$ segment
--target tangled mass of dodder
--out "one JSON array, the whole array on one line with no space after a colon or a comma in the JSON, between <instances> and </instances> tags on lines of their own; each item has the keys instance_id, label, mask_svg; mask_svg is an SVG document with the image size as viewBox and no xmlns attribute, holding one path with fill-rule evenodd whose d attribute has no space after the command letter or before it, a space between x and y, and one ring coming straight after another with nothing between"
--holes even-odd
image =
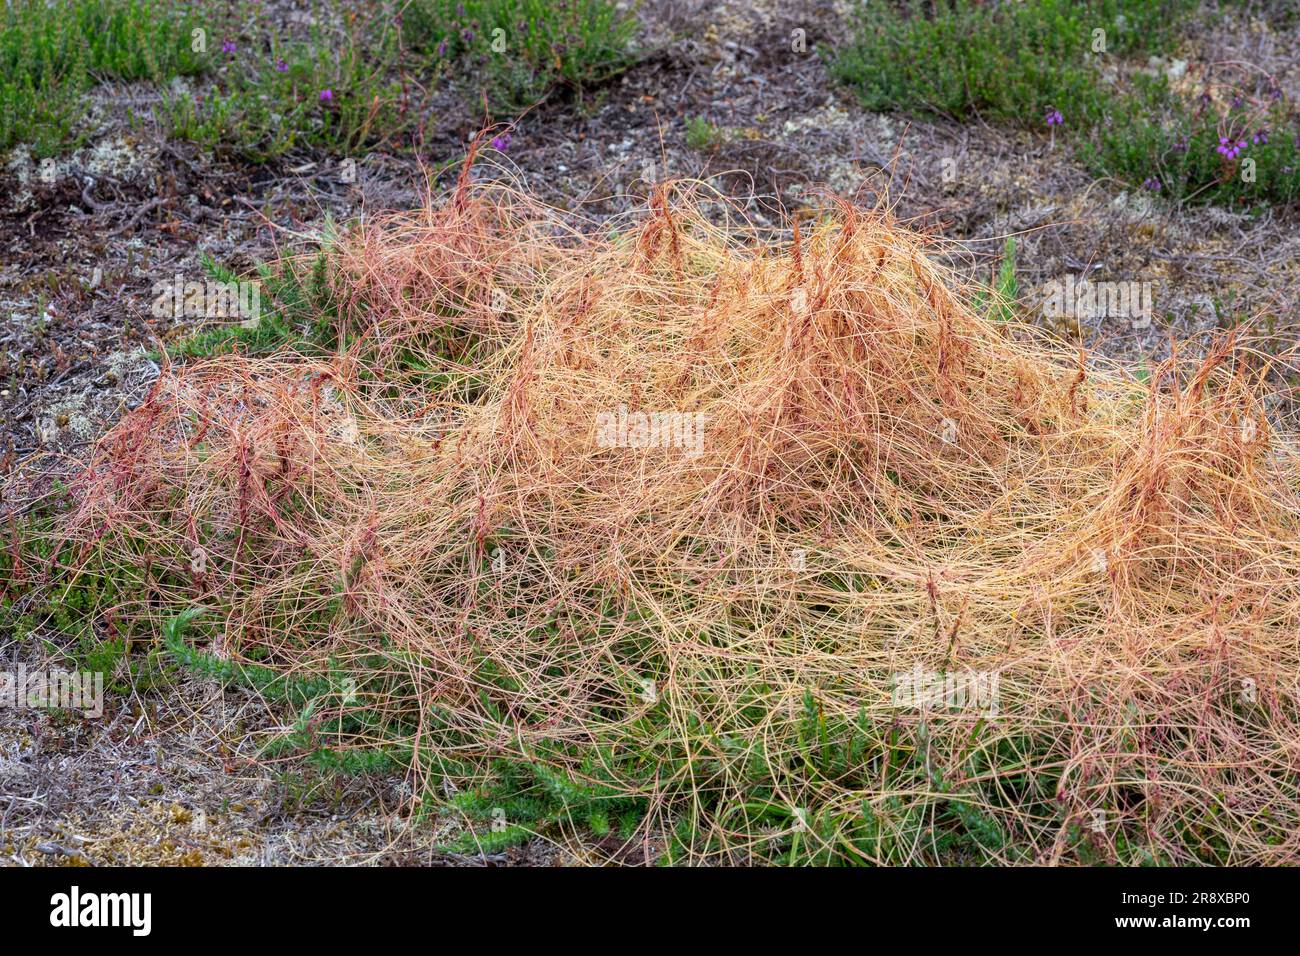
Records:
<instances>
[{"instance_id":1,"label":"tangled mass of dodder","mask_svg":"<svg viewBox=\"0 0 1300 956\"><path fill-rule=\"evenodd\" d=\"M498 846L540 830L569 839L604 833L637 861L1283 863L1300 857L1296 680L1300 670L1300 514L1294 451L1262 413L1259 364L1224 340L1187 368L1172 360L1142 381L1095 359L1057 353L1011 323L990 320L890 214L835 201L791 240L749 228L699 184L659 185L644 211L613 229L580 229L508 187L462 179L443 203L352 231L330 252L326 281L333 348L258 358L234 354L167 369L147 399L98 444L64 527L82 573L112 565L144 568L147 597L117 612L149 616L189 663L297 692L302 709L292 744L336 769L406 766L425 808L459 807L469 845ZM598 420L622 410L695 415L700 446L598 440Z\"/></svg>"}]
</instances>

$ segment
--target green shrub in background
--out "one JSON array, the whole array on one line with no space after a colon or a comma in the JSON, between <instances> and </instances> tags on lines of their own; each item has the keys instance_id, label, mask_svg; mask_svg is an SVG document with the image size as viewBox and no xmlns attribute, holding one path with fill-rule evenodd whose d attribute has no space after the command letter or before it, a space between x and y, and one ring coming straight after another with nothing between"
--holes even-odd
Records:
<instances>
[{"instance_id":1,"label":"green shrub in background","mask_svg":"<svg viewBox=\"0 0 1300 956\"><path fill-rule=\"evenodd\" d=\"M194 75L204 71L207 57L194 49L191 31L198 25L188 6L144 0L73 0L52 5L42 0L11 0L0 13L0 151L20 142L31 141L35 155L45 157L75 144L77 125L85 111L84 96L93 81L103 79L164 81L176 75Z\"/></svg>"},{"instance_id":2,"label":"green shrub in background","mask_svg":"<svg viewBox=\"0 0 1300 956\"><path fill-rule=\"evenodd\" d=\"M1173 92L1162 72L1133 70L1151 56L1175 52L1177 23L1198 8L1197 0L1034 0L993 6L962 0L861 3L852 40L833 52L830 70L872 110L932 111L963 120L976 116L1046 131L1053 117L1052 135L1073 146L1091 171L1178 201L1292 203L1300 189L1294 122L1278 91L1260 87L1252 73L1249 86L1187 102Z\"/></svg>"},{"instance_id":3,"label":"green shrub in background","mask_svg":"<svg viewBox=\"0 0 1300 956\"><path fill-rule=\"evenodd\" d=\"M266 14L251 3L173 5L152 0L76 0L60 7L41 0L16 0L0 12L0 151L28 141L39 158L77 147L84 137L87 94L99 79L148 80L166 90L157 118L170 136L255 161L277 156L299 145L347 152L362 147L416 145L423 122L421 98L435 79L463 77L469 90L486 92L494 108L513 112L536 102L558 85L581 89L627 66L635 19L608 0L413 0L396 19L386 4L350 4L323 0L314 8L312 37L292 40L267 22ZM191 88L172 85L175 77L211 74L213 85ZM194 30L203 30L202 43L194 43Z\"/></svg>"},{"instance_id":4,"label":"green shrub in background","mask_svg":"<svg viewBox=\"0 0 1300 956\"><path fill-rule=\"evenodd\" d=\"M558 84L579 87L602 80L626 66L636 20L607 0L414 0L403 12L403 38L411 47L444 62L453 76L463 72L474 77L474 87L485 87L492 105L508 109L530 106Z\"/></svg>"},{"instance_id":5,"label":"green shrub in background","mask_svg":"<svg viewBox=\"0 0 1300 956\"><path fill-rule=\"evenodd\" d=\"M1106 55L1158 54L1171 49L1175 18L1196 8L1196 0L1040 0L991 6L964 0L909 1L904 3L868 2L860 4L854 39L836 52L831 72L852 86L868 109L932 110L963 119L979 114L1032 127L1041 126L1046 108L1056 108L1076 122L1101 120L1111 94L1100 84L1093 48L1097 30L1103 30Z\"/></svg>"},{"instance_id":6,"label":"green shrub in background","mask_svg":"<svg viewBox=\"0 0 1300 956\"><path fill-rule=\"evenodd\" d=\"M1239 206L1254 203L1293 204L1300 195L1300 151L1297 147L1297 123L1288 106L1275 91L1238 87L1225 90L1226 106L1204 95L1189 103L1172 93L1163 77L1134 76L1129 96L1116 97L1102 122L1076 139L1080 158L1094 173L1115 177L1175 201L1208 202Z\"/></svg>"},{"instance_id":7,"label":"green shrub in background","mask_svg":"<svg viewBox=\"0 0 1300 956\"><path fill-rule=\"evenodd\" d=\"M393 78L396 53L395 32L385 32L378 23L353 19L344 42L329 39L317 27L310 42L290 42L268 28L252 36L223 39L216 45L215 88L202 92L168 93L161 111L163 123L171 136L196 142L208 148L256 161L276 157L299 144L346 151L396 140L410 131L417 117L400 82Z\"/></svg>"}]
</instances>

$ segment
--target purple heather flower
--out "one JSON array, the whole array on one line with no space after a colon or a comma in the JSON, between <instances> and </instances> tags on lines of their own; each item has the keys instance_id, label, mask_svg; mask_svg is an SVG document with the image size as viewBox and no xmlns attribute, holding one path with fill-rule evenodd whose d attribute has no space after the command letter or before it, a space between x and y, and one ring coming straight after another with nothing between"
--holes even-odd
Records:
<instances>
[{"instance_id":1,"label":"purple heather flower","mask_svg":"<svg viewBox=\"0 0 1300 956\"><path fill-rule=\"evenodd\" d=\"M445 56L447 51L447 42L444 38L439 44L437 50L440 57Z\"/></svg>"},{"instance_id":2,"label":"purple heather flower","mask_svg":"<svg viewBox=\"0 0 1300 956\"><path fill-rule=\"evenodd\" d=\"M1153 191L1159 191L1162 187L1162 185L1158 178L1153 177L1149 177L1143 181L1143 186L1146 188Z\"/></svg>"},{"instance_id":3,"label":"purple heather flower","mask_svg":"<svg viewBox=\"0 0 1300 956\"><path fill-rule=\"evenodd\" d=\"M475 37L474 31L466 27L460 34L465 43L471 43Z\"/></svg>"},{"instance_id":4,"label":"purple heather flower","mask_svg":"<svg viewBox=\"0 0 1300 956\"><path fill-rule=\"evenodd\" d=\"M334 94L332 90L327 88L321 91L319 95L320 102L328 102L332 101Z\"/></svg>"},{"instance_id":5,"label":"purple heather flower","mask_svg":"<svg viewBox=\"0 0 1300 956\"><path fill-rule=\"evenodd\" d=\"M1240 152L1246 145L1245 140L1233 140L1227 137L1220 137L1219 145L1215 150L1227 159L1232 160L1236 158Z\"/></svg>"},{"instance_id":6,"label":"purple heather flower","mask_svg":"<svg viewBox=\"0 0 1300 956\"><path fill-rule=\"evenodd\" d=\"M236 50L236 45L234 41L230 40L225 40L222 45L222 52L228 54L233 54Z\"/></svg>"},{"instance_id":7,"label":"purple heather flower","mask_svg":"<svg viewBox=\"0 0 1300 956\"><path fill-rule=\"evenodd\" d=\"M496 137L491 140L491 146L498 151L505 152L509 146L511 141L511 135L508 131Z\"/></svg>"},{"instance_id":8,"label":"purple heather flower","mask_svg":"<svg viewBox=\"0 0 1300 956\"><path fill-rule=\"evenodd\" d=\"M1268 133L1267 129L1262 129L1254 134L1252 137L1252 142L1256 145L1263 145L1268 143Z\"/></svg>"},{"instance_id":9,"label":"purple heather flower","mask_svg":"<svg viewBox=\"0 0 1300 956\"><path fill-rule=\"evenodd\" d=\"M282 59L277 59L275 65L276 72L284 73L288 71L289 67L286 61Z\"/></svg>"},{"instance_id":10,"label":"purple heather flower","mask_svg":"<svg viewBox=\"0 0 1300 956\"><path fill-rule=\"evenodd\" d=\"M1063 117L1059 110L1053 108L1049 108L1046 113L1046 121L1049 126L1061 125L1063 122Z\"/></svg>"}]
</instances>

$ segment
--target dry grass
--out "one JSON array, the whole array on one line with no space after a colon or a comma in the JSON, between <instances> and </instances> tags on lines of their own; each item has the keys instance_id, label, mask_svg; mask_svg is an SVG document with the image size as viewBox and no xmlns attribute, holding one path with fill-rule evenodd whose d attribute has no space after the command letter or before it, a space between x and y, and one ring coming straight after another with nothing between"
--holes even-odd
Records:
<instances>
[{"instance_id":1,"label":"dry grass","mask_svg":"<svg viewBox=\"0 0 1300 956\"><path fill-rule=\"evenodd\" d=\"M441 793L444 772L466 787L503 757L535 762L639 800L638 848L675 831L689 858L932 862L1295 862L1298 848L1296 678L1300 657L1300 511L1290 439L1269 432L1248 355L1225 340L1194 368L1171 362L1142 383L1095 360L1063 355L969 308L970 296L927 259L926 241L876 212L835 203L792 244L717 217L724 204L698 184L663 187L621 234L582 235L511 189L462 181L447 202L351 233L333 257L342 345L327 359L224 357L167 370L147 401L100 442L65 530L89 560L149 567L150 601L116 611L161 620L192 604L207 605L213 652L294 672L348 674L357 683L319 703L307 725L336 751L405 742L420 792ZM704 414L700 449L602 447L597 417L618 409ZM895 675L914 670L997 675L997 708L898 704Z\"/></svg>"}]
</instances>

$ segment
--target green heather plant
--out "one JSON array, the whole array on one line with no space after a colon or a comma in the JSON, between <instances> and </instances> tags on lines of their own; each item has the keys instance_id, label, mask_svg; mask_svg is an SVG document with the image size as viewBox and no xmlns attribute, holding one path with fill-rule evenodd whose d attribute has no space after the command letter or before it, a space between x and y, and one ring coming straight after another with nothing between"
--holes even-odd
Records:
<instances>
[{"instance_id":1,"label":"green heather plant","mask_svg":"<svg viewBox=\"0 0 1300 956\"><path fill-rule=\"evenodd\" d=\"M214 86L203 91L169 92L162 110L164 124L173 137L194 141L214 150L260 161L278 156L297 146L314 146L345 153L387 144L408 145L417 115L409 88L395 77L396 35L377 20L351 19L346 36L339 38L316 25L310 42L286 41L267 27L251 36L221 38L214 53Z\"/></svg>"},{"instance_id":2,"label":"green heather plant","mask_svg":"<svg viewBox=\"0 0 1300 956\"><path fill-rule=\"evenodd\" d=\"M1105 30L1105 56L1122 57L1166 52L1172 43L1177 15L1194 9L1197 0L1037 0L993 6L966 0L860 3L857 28L851 40L834 52L832 73L851 86L869 109L932 110L965 119L975 114L1041 129L1046 110L1060 110L1070 124L1100 122L1111 95L1099 82L1094 30Z\"/></svg>"},{"instance_id":3,"label":"green heather plant","mask_svg":"<svg viewBox=\"0 0 1300 956\"><path fill-rule=\"evenodd\" d=\"M319 351L334 345L337 303L327 277L328 245L314 253L270 265L261 262L256 269L256 282L260 283L260 314L255 325L246 326L241 322L223 322L199 329L169 349L172 358L203 358L235 351L251 354L268 354L278 349L291 349L306 352ZM206 274L214 280L233 283L241 280L237 274L204 254L199 258Z\"/></svg>"},{"instance_id":4,"label":"green heather plant","mask_svg":"<svg viewBox=\"0 0 1300 956\"><path fill-rule=\"evenodd\" d=\"M1300 195L1300 126L1279 92L1262 83L1246 82L1206 84L1205 92L1190 103L1172 93L1163 77L1134 76L1129 96L1115 98L1104 120L1076 140L1079 157L1096 173L1115 176L1156 195L1176 201L1245 205L1259 203L1293 204Z\"/></svg>"},{"instance_id":5,"label":"green heather plant","mask_svg":"<svg viewBox=\"0 0 1300 956\"><path fill-rule=\"evenodd\" d=\"M320 3L309 40L291 40L267 24L265 15L252 5L167 4L151 0L77 0L60 6L40 0L18 0L0 12L0 151L26 140L39 158L77 146L88 131L81 129L91 88L101 80L146 80L162 88L164 102L155 114L170 135L251 160L265 160L302 145L344 153L385 145L411 145L418 133L420 84L404 83L397 65L397 32L377 10L359 15L335 0ZM209 75L212 84L174 85L175 78Z\"/></svg>"},{"instance_id":6,"label":"green heather plant","mask_svg":"<svg viewBox=\"0 0 1300 956\"><path fill-rule=\"evenodd\" d=\"M977 290L974 303L977 310L999 320L1008 321L1015 317L1014 308L1019 292L1018 282L1016 276L1016 244L1014 236L1009 236L1005 239L1002 257L993 282L988 290Z\"/></svg>"},{"instance_id":7,"label":"green heather plant","mask_svg":"<svg viewBox=\"0 0 1300 956\"><path fill-rule=\"evenodd\" d=\"M851 40L832 53L831 72L853 89L868 109L930 111L965 119L975 115L1042 131L1074 150L1093 172L1172 200L1244 204L1294 202L1300 187L1295 118L1277 90L1253 73L1229 83L1213 77L1194 101L1172 90L1163 71L1143 72L1148 57L1175 53L1179 19L1198 7L1195 0L1042 0L993 6L965 0L863 4L859 7L857 28Z\"/></svg>"},{"instance_id":8,"label":"green heather plant","mask_svg":"<svg viewBox=\"0 0 1300 956\"><path fill-rule=\"evenodd\" d=\"M529 107L559 83L576 89L598 82L622 69L630 59L630 45L637 21L610 0L415 0L403 11L403 41L443 64L450 77L468 77L474 90L485 89L493 106L509 109Z\"/></svg>"},{"instance_id":9,"label":"green heather plant","mask_svg":"<svg viewBox=\"0 0 1300 956\"><path fill-rule=\"evenodd\" d=\"M191 32L200 23L188 4L163 3L158 0L72 0L54 5L43 0L13 0L0 11L0 151L24 141L32 143L34 155L44 158L79 142L78 124L85 112L84 96L94 80L149 80L160 83L179 75L197 75L205 69L207 58L193 49Z\"/></svg>"},{"instance_id":10,"label":"green heather plant","mask_svg":"<svg viewBox=\"0 0 1300 956\"><path fill-rule=\"evenodd\" d=\"M686 119L686 143L688 147L702 151L708 151L716 149L726 141L726 133L703 116L691 116Z\"/></svg>"}]
</instances>

